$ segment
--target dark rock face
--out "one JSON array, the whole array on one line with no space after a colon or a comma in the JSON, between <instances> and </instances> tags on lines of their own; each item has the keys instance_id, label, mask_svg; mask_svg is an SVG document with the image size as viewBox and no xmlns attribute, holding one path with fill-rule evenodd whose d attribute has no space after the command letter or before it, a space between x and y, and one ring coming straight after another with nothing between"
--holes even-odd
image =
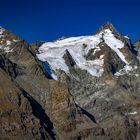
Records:
<instances>
[{"instance_id":1,"label":"dark rock face","mask_svg":"<svg viewBox=\"0 0 140 140\"><path fill-rule=\"evenodd\" d=\"M134 44L135 48L138 50L140 47L140 40L137 40Z\"/></svg>"},{"instance_id":2,"label":"dark rock face","mask_svg":"<svg viewBox=\"0 0 140 140\"><path fill-rule=\"evenodd\" d=\"M138 40L134 43L134 47L137 52L137 57L140 61L140 40Z\"/></svg>"},{"instance_id":3,"label":"dark rock face","mask_svg":"<svg viewBox=\"0 0 140 140\"><path fill-rule=\"evenodd\" d=\"M69 50L66 50L63 58L69 69L69 74L59 69L57 71L58 81L53 80L51 76L52 73L51 66L48 62L40 62L36 56L38 49L44 42L39 42L35 43L31 46L23 40L6 30L0 28L0 139L6 139L10 140L15 139L28 140L32 139L53 140L99 140L139 140L140 138L140 91L140 65L137 54L132 50L139 51L136 47L139 46L139 42L132 45L130 39L126 38L116 31L116 30L111 23L107 23L100 28L96 33L96 34L105 29L110 29L116 38L120 40L124 43L124 47L119 49L121 53L125 56L125 58L131 65L131 70L128 74L126 71L128 68L123 72L126 65L114 50L109 47L102 36L101 42L97 45L98 50L96 52L94 48L90 49L88 53L84 57L88 62L100 59L104 59L103 68L103 73L100 77L93 76L87 71L77 67L77 63ZM84 50L87 46L86 41L82 46Z\"/></svg>"},{"instance_id":4,"label":"dark rock face","mask_svg":"<svg viewBox=\"0 0 140 140\"><path fill-rule=\"evenodd\" d=\"M76 64L68 50L66 50L66 52L63 57L65 59L66 63L68 66L69 67L73 67L75 64L76 66Z\"/></svg>"},{"instance_id":5,"label":"dark rock face","mask_svg":"<svg viewBox=\"0 0 140 140\"><path fill-rule=\"evenodd\" d=\"M116 53L107 46L108 45L103 42L102 41L99 45L101 49L101 51L96 52L95 55L93 55L94 49L89 51L89 53L87 55L86 59L89 60L99 59L101 55L104 55L104 64L105 72L108 73L114 74L125 66L125 63L121 61L121 60Z\"/></svg>"}]
</instances>

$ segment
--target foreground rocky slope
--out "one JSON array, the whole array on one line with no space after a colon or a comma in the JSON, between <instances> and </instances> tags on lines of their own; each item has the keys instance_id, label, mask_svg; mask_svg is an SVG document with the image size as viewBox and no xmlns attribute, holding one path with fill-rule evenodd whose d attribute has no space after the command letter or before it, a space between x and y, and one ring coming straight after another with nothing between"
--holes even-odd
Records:
<instances>
[{"instance_id":1,"label":"foreground rocky slope","mask_svg":"<svg viewBox=\"0 0 140 140\"><path fill-rule=\"evenodd\" d=\"M139 45L138 41L133 45L128 37L122 35L116 31L112 24L108 23L100 27L100 29L92 36L87 36L75 37L57 40L56 42L39 42L35 43L31 46L23 40L3 28L0 28L0 107L0 139L20 139L34 139L41 139L46 140L50 139L71 140L91 140L95 139L100 140L136 140L140 139L140 81L139 74L140 76Z\"/></svg>"},{"instance_id":2,"label":"foreground rocky slope","mask_svg":"<svg viewBox=\"0 0 140 140\"><path fill-rule=\"evenodd\" d=\"M1 80L0 81L0 119L0 139L35 139L33 138L39 139L44 136L47 139L53 139L52 130L51 125L52 125L49 119L42 108L29 94L14 83L11 79L5 72L1 70L0 73ZM41 117L41 115L45 117L47 121L46 125L48 125L49 126L44 126L41 121L43 121ZM47 129L47 132L45 132L45 129ZM38 113L39 111L40 115Z\"/></svg>"}]
</instances>

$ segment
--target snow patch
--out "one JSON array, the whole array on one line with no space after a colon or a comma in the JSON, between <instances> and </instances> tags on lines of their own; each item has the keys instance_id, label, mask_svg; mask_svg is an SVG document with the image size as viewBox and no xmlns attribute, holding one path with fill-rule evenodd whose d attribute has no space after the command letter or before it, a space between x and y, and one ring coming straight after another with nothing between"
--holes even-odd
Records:
<instances>
[{"instance_id":1,"label":"snow patch","mask_svg":"<svg viewBox=\"0 0 140 140\"><path fill-rule=\"evenodd\" d=\"M132 66L129 65L125 65L123 69L121 69L113 75L117 76L121 76L125 74L130 74L130 71L132 71L138 68L137 66L132 67Z\"/></svg>"},{"instance_id":2,"label":"snow patch","mask_svg":"<svg viewBox=\"0 0 140 140\"><path fill-rule=\"evenodd\" d=\"M9 46L4 46L0 45L0 49L4 50L4 52L9 53L9 52L13 52L13 48L12 50Z\"/></svg>"},{"instance_id":3,"label":"snow patch","mask_svg":"<svg viewBox=\"0 0 140 140\"><path fill-rule=\"evenodd\" d=\"M127 36L124 36L124 38L129 39L131 39Z\"/></svg>"},{"instance_id":4,"label":"snow patch","mask_svg":"<svg viewBox=\"0 0 140 140\"><path fill-rule=\"evenodd\" d=\"M4 46L4 50L6 53L13 52L13 48L12 50L9 46L5 47Z\"/></svg>"},{"instance_id":5,"label":"snow patch","mask_svg":"<svg viewBox=\"0 0 140 140\"><path fill-rule=\"evenodd\" d=\"M0 49L4 50L4 52L9 53L9 52L13 52L13 48L12 50L9 46L11 45L11 41L7 40L6 43L7 44L1 45L0 44Z\"/></svg>"},{"instance_id":6,"label":"snow patch","mask_svg":"<svg viewBox=\"0 0 140 140\"><path fill-rule=\"evenodd\" d=\"M133 111L135 112L130 112L126 114L134 115L138 113L139 112Z\"/></svg>"},{"instance_id":7,"label":"snow patch","mask_svg":"<svg viewBox=\"0 0 140 140\"><path fill-rule=\"evenodd\" d=\"M12 44L12 42L8 40L6 41L6 45L8 45L8 46Z\"/></svg>"},{"instance_id":8,"label":"snow patch","mask_svg":"<svg viewBox=\"0 0 140 140\"><path fill-rule=\"evenodd\" d=\"M93 55L97 54L95 53L101 50L100 47L95 47L95 49L93 53Z\"/></svg>"},{"instance_id":9,"label":"snow patch","mask_svg":"<svg viewBox=\"0 0 140 140\"><path fill-rule=\"evenodd\" d=\"M18 42L20 40L13 39L14 42Z\"/></svg>"},{"instance_id":10,"label":"snow patch","mask_svg":"<svg viewBox=\"0 0 140 140\"><path fill-rule=\"evenodd\" d=\"M104 56L105 55L100 55L100 59L102 59Z\"/></svg>"}]
</instances>

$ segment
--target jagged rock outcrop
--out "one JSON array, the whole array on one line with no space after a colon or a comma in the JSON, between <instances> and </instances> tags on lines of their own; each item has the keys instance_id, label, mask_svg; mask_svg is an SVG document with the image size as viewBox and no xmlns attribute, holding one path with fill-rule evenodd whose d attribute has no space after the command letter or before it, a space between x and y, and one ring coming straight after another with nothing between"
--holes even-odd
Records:
<instances>
[{"instance_id":1,"label":"jagged rock outcrop","mask_svg":"<svg viewBox=\"0 0 140 140\"><path fill-rule=\"evenodd\" d=\"M135 48L138 50L140 47L140 40L137 40L134 44Z\"/></svg>"},{"instance_id":2,"label":"jagged rock outcrop","mask_svg":"<svg viewBox=\"0 0 140 140\"><path fill-rule=\"evenodd\" d=\"M137 57L140 62L140 40L138 40L134 43L134 47L137 52Z\"/></svg>"},{"instance_id":3,"label":"jagged rock outcrop","mask_svg":"<svg viewBox=\"0 0 140 140\"><path fill-rule=\"evenodd\" d=\"M101 138L105 136L104 134L104 130L97 124L94 116L82 108L77 104L76 105L74 97L70 94L69 93L68 89L64 86L63 86L59 83L58 82L56 86L56 83L52 81L51 87L50 89L52 94L51 103L51 113L52 111L51 117L54 123L55 128L56 128L57 135L58 137L56 138L63 140L68 139L91 139L97 137Z\"/></svg>"}]
</instances>

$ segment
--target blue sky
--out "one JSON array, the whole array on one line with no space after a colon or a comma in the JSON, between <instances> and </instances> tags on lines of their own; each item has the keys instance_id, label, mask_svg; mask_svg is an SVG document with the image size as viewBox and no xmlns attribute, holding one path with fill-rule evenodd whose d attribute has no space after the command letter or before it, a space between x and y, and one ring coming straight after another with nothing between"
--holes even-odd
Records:
<instances>
[{"instance_id":1,"label":"blue sky","mask_svg":"<svg viewBox=\"0 0 140 140\"><path fill-rule=\"evenodd\" d=\"M133 41L140 39L140 10L139 6L140 4L140 0L0 0L0 25L10 30L29 42L31 43L37 41L52 41L63 36L72 36L87 35L92 34L104 23L108 21L112 22L119 32L123 33L125 35L129 35Z\"/></svg>"}]
</instances>

